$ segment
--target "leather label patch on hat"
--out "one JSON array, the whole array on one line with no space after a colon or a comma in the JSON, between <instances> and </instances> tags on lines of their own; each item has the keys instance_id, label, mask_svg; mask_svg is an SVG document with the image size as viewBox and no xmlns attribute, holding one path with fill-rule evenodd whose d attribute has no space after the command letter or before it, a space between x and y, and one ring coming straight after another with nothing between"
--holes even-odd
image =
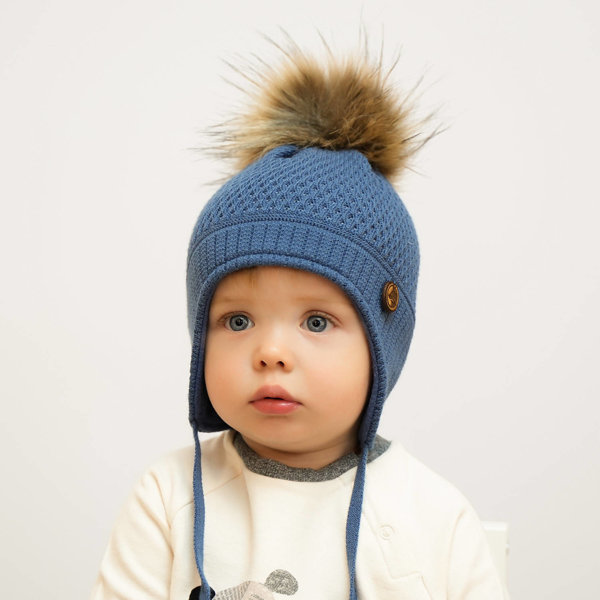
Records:
<instances>
[{"instance_id":1,"label":"leather label patch on hat","mask_svg":"<svg viewBox=\"0 0 600 600\"><path fill-rule=\"evenodd\" d=\"M386 282L383 289L383 303L385 307L391 312L395 311L398 307L399 303L399 292L398 288L396 284L392 282Z\"/></svg>"}]
</instances>

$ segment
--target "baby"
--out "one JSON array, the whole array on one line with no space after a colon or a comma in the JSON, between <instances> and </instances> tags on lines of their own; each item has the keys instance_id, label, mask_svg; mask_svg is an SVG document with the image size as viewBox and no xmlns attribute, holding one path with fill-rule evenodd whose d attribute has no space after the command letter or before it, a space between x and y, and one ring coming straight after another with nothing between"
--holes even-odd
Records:
<instances>
[{"instance_id":1,"label":"baby","mask_svg":"<svg viewBox=\"0 0 600 600\"><path fill-rule=\"evenodd\" d=\"M413 222L389 180L399 174L420 144L406 107L389 87L382 69L362 58L319 63L294 48L277 67L267 67L255 82L258 90L255 107L229 125L226 148L238 162L239 171L208 201L196 224L188 251L188 314L192 345L189 403L195 446L167 456L143 476L115 526L92 598L96 599L270 599L293 596L295 600L499 600L506 598L476 514L466 499L452 486L409 455L402 446L376 435L383 404L401 372L413 334L419 254ZM225 432L200 443L197 432Z\"/></svg>"}]
</instances>

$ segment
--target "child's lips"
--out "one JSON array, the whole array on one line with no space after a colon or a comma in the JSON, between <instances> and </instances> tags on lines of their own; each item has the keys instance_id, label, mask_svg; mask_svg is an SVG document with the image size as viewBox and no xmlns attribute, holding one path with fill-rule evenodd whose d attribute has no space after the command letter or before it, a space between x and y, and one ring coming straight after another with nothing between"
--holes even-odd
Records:
<instances>
[{"instance_id":1,"label":"child's lips","mask_svg":"<svg viewBox=\"0 0 600 600\"><path fill-rule=\"evenodd\" d=\"M266 385L259 388L252 397L250 402L253 407L260 412L266 414L281 415L290 413L297 409L301 404L292 397L283 387L276 385Z\"/></svg>"}]
</instances>

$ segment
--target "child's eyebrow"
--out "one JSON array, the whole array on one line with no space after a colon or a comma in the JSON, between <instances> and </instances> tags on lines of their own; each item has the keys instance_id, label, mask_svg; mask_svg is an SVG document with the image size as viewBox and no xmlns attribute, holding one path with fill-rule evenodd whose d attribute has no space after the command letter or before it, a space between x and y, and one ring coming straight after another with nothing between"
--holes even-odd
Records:
<instances>
[{"instance_id":1,"label":"child's eyebrow","mask_svg":"<svg viewBox=\"0 0 600 600\"><path fill-rule=\"evenodd\" d=\"M351 305L351 301L349 299L341 298L330 298L325 296L315 295L305 295L296 297L296 301L318 305L322 304L331 305L338 305L342 306ZM244 295L240 294L232 294L228 295L220 295L211 301L211 306L222 304L232 304L251 301L251 299Z\"/></svg>"}]
</instances>

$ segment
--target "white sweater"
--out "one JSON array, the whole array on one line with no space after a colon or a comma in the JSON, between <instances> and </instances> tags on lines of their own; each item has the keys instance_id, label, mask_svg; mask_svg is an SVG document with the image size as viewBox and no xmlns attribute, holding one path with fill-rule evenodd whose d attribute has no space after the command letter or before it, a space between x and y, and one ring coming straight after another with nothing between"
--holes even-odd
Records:
<instances>
[{"instance_id":1,"label":"white sweater","mask_svg":"<svg viewBox=\"0 0 600 600\"><path fill-rule=\"evenodd\" d=\"M205 573L211 586L225 598L241 598L245 589L247 598L306 600L348 600L349 584L345 545L346 518L356 467L325 481L295 481L261 473L262 458L246 464L234 446L232 431L202 442L202 467L206 508ZM502 600L507 598L497 575L480 522L471 505L453 486L420 463L395 442L385 452L368 464L357 558L357 587L359 600ZM92 600L188 600L191 590L200 585L193 552L193 502L192 479L194 449L190 447L168 455L143 474L116 523L92 595ZM238 587L237 595L223 591ZM295 470L283 466L288 475ZM257 582L248 589L248 581Z\"/></svg>"}]
</instances>

